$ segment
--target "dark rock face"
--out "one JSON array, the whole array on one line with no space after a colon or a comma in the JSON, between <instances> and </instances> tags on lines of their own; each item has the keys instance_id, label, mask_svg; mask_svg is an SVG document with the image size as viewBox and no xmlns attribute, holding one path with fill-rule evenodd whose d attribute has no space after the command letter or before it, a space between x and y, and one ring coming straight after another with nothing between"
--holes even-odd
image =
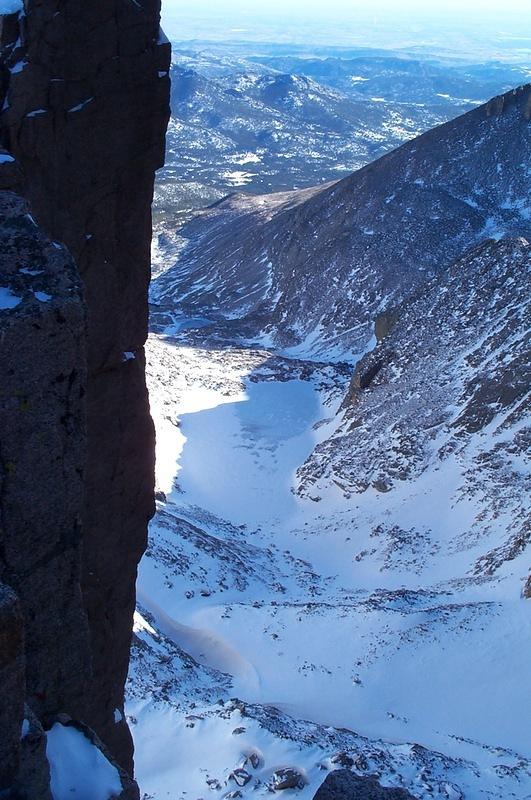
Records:
<instances>
[{"instance_id":1,"label":"dark rock face","mask_svg":"<svg viewBox=\"0 0 531 800\"><path fill-rule=\"evenodd\" d=\"M0 579L17 591L25 622L27 700L43 724L62 711L93 728L121 767L132 772L132 743L126 722L115 723L115 709L121 710L129 657L137 564L146 545L147 522L153 512L154 437L145 383L143 346L147 335L147 292L150 268L151 206L155 170L163 163L165 130L168 116L170 46L159 29L160 1L99 3L26 0L25 14L0 17L1 98L0 135L5 151L0 156L1 226L0 276L5 298L21 298L15 306L0 308L2 384L0 398L0 473L2 500Z\"/></svg>"},{"instance_id":2,"label":"dark rock face","mask_svg":"<svg viewBox=\"0 0 531 800\"><path fill-rule=\"evenodd\" d=\"M0 789L13 785L18 773L20 754L20 736L22 727L24 698L23 624L23 618L17 598L9 588L0 583L0 683L2 687L2 700L0 704L0 781Z\"/></svg>"},{"instance_id":3,"label":"dark rock face","mask_svg":"<svg viewBox=\"0 0 531 800\"><path fill-rule=\"evenodd\" d=\"M11 308L0 308L1 420L0 460L2 540L0 564L1 579L17 592L25 618L27 701L41 719L59 707L70 707L85 690L90 661L86 620L80 589L81 513L83 493L82 473L85 459L85 346L86 318L76 269L69 252L49 240L30 217L27 203L13 193L3 192L0 201L0 284L9 294Z\"/></svg>"},{"instance_id":4,"label":"dark rock face","mask_svg":"<svg viewBox=\"0 0 531 800\"><path fill-rule=\"evenodd\" d=\"M338 770L331 773L314 796L314 800L416 800L409 792L400 788L386 788L381 786L375 778L356 775L348 770Z\"/></svg>"}]
</instances>

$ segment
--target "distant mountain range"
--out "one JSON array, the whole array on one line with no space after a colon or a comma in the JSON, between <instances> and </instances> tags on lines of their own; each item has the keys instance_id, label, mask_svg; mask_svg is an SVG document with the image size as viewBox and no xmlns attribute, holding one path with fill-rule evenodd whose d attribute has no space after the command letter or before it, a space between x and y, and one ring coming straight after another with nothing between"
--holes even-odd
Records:
<instances>
[{"instance_id":1,"label":"distant mountain range","mask_svg":"<svg viewBox=\"0 0 531 800\"><path fill-rule=\"evenodd\" d=\"M443 64L432 58L413 58L381 51L360 50L355 56L319 58L279 55L271 46L258 56L256 50L232 55L197 47L175 48L172 70L172 118L169 128L166 165L160 173L156 198L157 220L162 219L174 226L176 212L180 219L235 190L257 193L294 189L341 178L424 131L455 116L496 93L525 80L525 69L501 63L474 65Z\"/></svg>"}]
</instances>

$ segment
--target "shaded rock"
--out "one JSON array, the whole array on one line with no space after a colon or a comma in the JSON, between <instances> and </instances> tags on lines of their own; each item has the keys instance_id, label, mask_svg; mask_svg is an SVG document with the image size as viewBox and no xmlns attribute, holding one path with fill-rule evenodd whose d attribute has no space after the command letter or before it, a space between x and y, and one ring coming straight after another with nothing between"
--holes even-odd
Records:
<instances>
[{"instance_id":1,"label":"shaded rock","mask_svg":"<svg viewBox=\"0 0 531 800\"><path fill-rule=\"evenodd\" d=\"M0 578L16 588L27 620L27 672L29 703L41 720L63 709L86 722L103 738L123 767L132 772L132 741L126 724L114 724L114 709L123 707L124 684L128 669L137 564L145 548L148 521L154 510L154 438L145 382L143 346L147 335L147 290L150 274L151 207L155 170L162 164L168 115L170 43L159 32L160 2L133 3L115 0L101 4L70 0L25 0L25 15L4 17L0 21L1 103L0 129L3 144L16 161L1 158L0 189L18 186L30 203L32 217L20 221L23 244L3 251L1 269L12 273L8 287L24 293L21 308L0 312L3 379L0 409L2 493L7 500L6 565L0 564ZM33 218L56 244L29 246ZM44 276L21 274L18 267L41 270L44 257ZM87 318L79 292L80 277L88 309ZM83 562L78 558L83 535ZM124 359L124 353L135 353L135 359ZM64 471L59 484L61 458Z\"/></svg>"},{"instance_id":2,"label":"shaded rock","mask_svg":"<svg viewBox=\"0 0 531 800\"><path fill-rule=\"evenodd\" d=\"M313 800L415 800L414 796L404 789L382 787L375 778L357 775L347 770L338 770L328 775L324 782L315 795Z\"/></svg>"},{"instance_id":3,"label":"shaded rock","mask_svg":"<svg viewBox=\"0 0 531 800\"><path fill-rule=\"evenodd\" d=\"M20 166L14 157L0 146L0 190L10 190L17 191L22 188L23 180L23 175Z\"/></svg>"},{"instance_id":4,"label":"shaded rock","mask_svg":"<svg viewBox=\"0 0 531 800\"><path fill-rule=\"evenodd\" d=\"M397 320L397 315L395 310L389 310L388 311L382 312L377 315L375 319L375 335L378 342L380 342L387 337L392 330Z\"/></svg>"},{"instance_id":5,"label":"shaded rock","mask_svg":"<svg viewBox=\"0 0 531 800\"><path fill-rule=\"evenodd\" d=\"M46 753L46 736L40 723L29 707L25 706L21 743L21 752L20 767L17 780L17 784L20 788L22 795L32 800L52 800L50 785L50 771Z\"/></svg>"},{"instance_id":6,"label":"shaded rock","mask_svg":"<svg viewBox=\"0 0 531 800\"><path fill-rule=\"evenodd\" d=\"M24 698L23 622L22 614L17 597L8 587L0 584L0 684L1 688L0 699L0 793L14 784L18 773L20 758L20 740L23 720Z\"/></svg>"},{"instance_id":7,"label":"shaded rock","mask_svg":"<svg viewBox=\"0 0 531 800\"><path fill-rule=\"evenodd\" d=\"M12 299L0 309L0 361L2 376L0 387L0 492L1 498L0 579L12 587L19 598L25 625L25 641L27 702L40 719L74 705L84 693L91 663L87 621L80 590L81 534L80 518L83 498L83 472L85 464L86 314L75 264L66 249L54 244L33 221L27 202L11 191L0 192L0 284Z\"/></svg>"},{"instance_id":8,"label":"shaded rock","mask_svg":"<svg viewBox=\"0 0 531 800\"><path fill-rule=\"evenodd\" d=\"M344 752L340 752L331 756L330 760L332 764L347 768L351 768L354 764L354 760L348 753Z\"/></svg>"}]
</instances>

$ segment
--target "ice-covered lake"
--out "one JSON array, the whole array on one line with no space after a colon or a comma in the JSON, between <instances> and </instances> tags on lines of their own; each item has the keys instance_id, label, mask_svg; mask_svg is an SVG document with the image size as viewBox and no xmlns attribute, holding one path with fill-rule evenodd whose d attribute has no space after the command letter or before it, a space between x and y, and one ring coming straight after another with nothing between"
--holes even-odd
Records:
<instances>
[{"instance_id":1,"label":"ice-covered lake","mask_svg":"<svg viewBox=\"0 0 531 800\"><path fill-rule=\"evenodd\" d=\"M295 471L310 453L316 439L311 428L321 415L319 398L312 383L299 380L281 382L248 382L244 395L232 402L181 416L181 432L186 439L179 461L179 483L189 501L233 523L254 526L287 518L296 511L297 502L291 490Z\"/></svg>"}]
</instances>

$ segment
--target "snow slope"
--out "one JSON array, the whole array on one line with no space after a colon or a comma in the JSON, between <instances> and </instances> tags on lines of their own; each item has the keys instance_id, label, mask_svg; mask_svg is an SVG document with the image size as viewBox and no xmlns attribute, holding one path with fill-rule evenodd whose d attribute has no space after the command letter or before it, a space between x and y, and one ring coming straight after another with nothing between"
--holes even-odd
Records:
<instances>
[{"instance_id":1,"label":"snow slope","mask_svg":"<svg viewBox=\"0 0 531 800\"><path fill-rule=\"evenodd\" d=\"M435 475L431 470L385 494L372 489L347 499L334 483L320 503L288 491L297 486L294 465L335 428L334 415L349 383L339 367L291 362L257 350L192 348L173 339L151 338L152 397L157 397L156 422L163 427L179 419L184 444L175 468L176 483L153 522L150 545L138 577L140 610L128 707L137 746L137 773L147 797L200 795L208 789L219 798L232 790L265 792L275 767L294 766L303 770L309 784L297 793L309 798L334 764L329 759L346 750L358 761L358 772L380 773L384 781L409 788L417 797L470 798L527 797L531 788L527 720L522 710L531 700L528 672L531 626L529 611L518 590L525 560L495 578L471 579L469 574L482 547L456 543L456 525L466 530L473 511L451 505L458 476L452 463ZM228 776L253 748L261 753L261 766L241 789Z\"/></svg>"},{"instance_id":2,"label":"snow slope","mask_svg":"<svg viewBox=\"0 0 531 800\"><path fill-rule=\"evenodd\" d=\"M341 183L323 190L248 201L246 240L235 238L246 201L238 197L214 211L176 266L161 272L152 291L156 309L148 353L151 400L158 436L158 508L139 576L139 605L129 686L128 713L137 746L137 773L146 798L244 798L269 795L278 768L298 769L300 787L285 792L310 799L329 771L343 765L409 791L414 797L447 800L528 800L531 795L531 742L527 709L531 708L531 606L523 591L529 577L530 501L530 331L531 263L528 227L529 86L429 134ZM382 207L387 206L377 244L369 244ZM279 336L279 320L285 320L294 336ZM310 222L320 215L313 239Z\"/></svg>"}]
</instances>

